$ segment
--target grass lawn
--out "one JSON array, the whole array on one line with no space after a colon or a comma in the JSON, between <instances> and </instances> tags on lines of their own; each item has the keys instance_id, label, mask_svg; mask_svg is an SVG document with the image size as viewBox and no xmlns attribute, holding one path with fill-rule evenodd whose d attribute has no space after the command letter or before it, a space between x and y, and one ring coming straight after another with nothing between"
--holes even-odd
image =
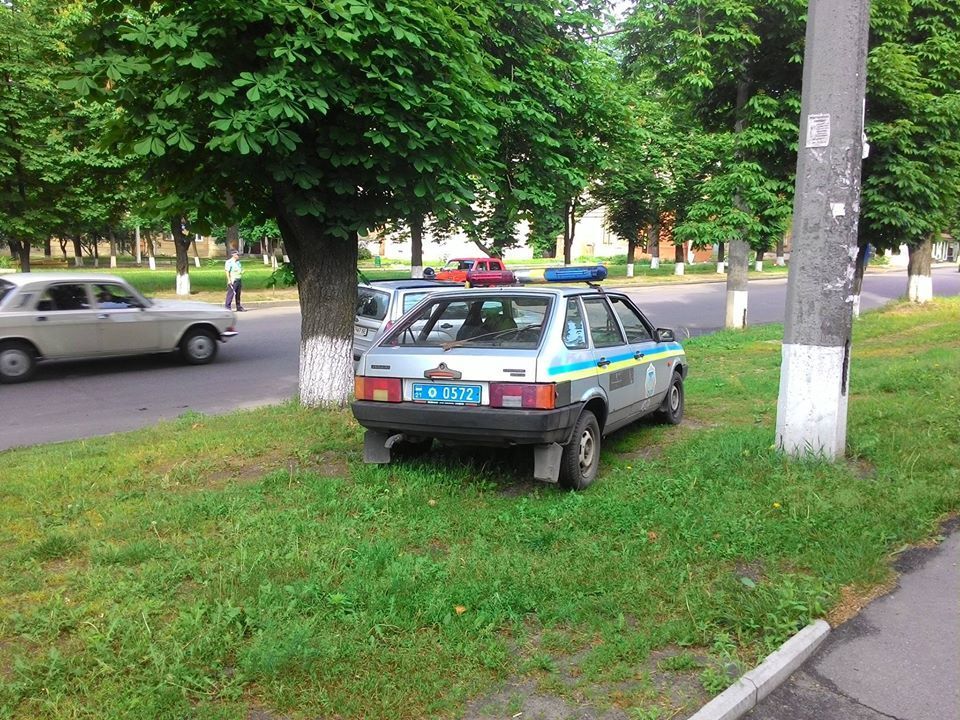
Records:
<instances>
[{"instance_id":1,"label":"grass lawn","mask_svg":"<svg viewBox=\"0 0 960 720\"><path fill-rule=\"evenodd\" d=\"M889 578L889 554L937 534L940 521L960 507L960 422L960 299L866 314L856 325L847 462L789 462L772 449L782 330L775 326L695 338L685 344L691 362L685 424L671 428L643 422L606 440L598 482L585 493L567 493L526 480L532 464L526 453L440 451L425 461L379 467L362 464L360 430L348 412L310 411L290 405L211 418L193 414L136 433L0 453L0 716L22 718L342 718L505 717L546 705L599 714L616 707L635 720L686 715L812 618L826 615L834 619Z\"/></svg>"}]
</instances>

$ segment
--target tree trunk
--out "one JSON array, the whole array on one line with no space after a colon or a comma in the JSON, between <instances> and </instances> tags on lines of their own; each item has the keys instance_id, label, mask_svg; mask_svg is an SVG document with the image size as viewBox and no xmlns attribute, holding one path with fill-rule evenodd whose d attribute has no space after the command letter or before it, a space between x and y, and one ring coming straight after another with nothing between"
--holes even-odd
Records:
<instances>
[{"instance_id":1,"label":"tree trunk","mask_svg":"<svg viewBox=\"0 0 960 720\"><path fill-rule=\"evenodd\" d=\"M628 239L626 277L634 277L634 270L635 254L637 242L637 237L639 233L635 235L631 235Z\"/></svg>"},{"instance_id":2,"label":"tree trunk","mask_svg":"<svg viewBox=\"0 0 960 720\"><path fill-rule=\"evenodd\" d=\"M717 264L717 273L721 274L725 273L725 243L722 242L718 243Z\"/></svg>"},{"instance_id":3,"label":"tree trunk","mask_svg":"<svg viewBox=\"0 0 960 720\"><path fill-rule=\"evenodd\" d=\"M576 198L565 204L564 209L564 265L571 265L572 244L574 240L576 225L575 215L576 209Z\"/></svg>"},{"instance_id":4,"label":"tree trunk","mask_svg":"<svg viewBox=\"0 0 960 720\"><path fill-rule=\"evenodd\" d=\"M225 247L225 255L229 258L233 249L239 250L239 227L236 223L227 227Z\"/></svg>"},{"instance_id":5,"label":"tree trunk","mask_svg":"<svg viewBox=\"0 0 960 720\"><path fill-rule=\"evenodd\" d=\"M851 294L852 298L852 314L853 318L859 318L862 286L865 271L868 261L868 244L858 245L858 252L854 270L854 275Z\"/></svg>"},{"instance_id":6,"label":"tree trunk","mask_svg":"<svg viewBox=\"0 0 960 720\"><path fill-rule=\"evenodd\" d=\"M115 234L113 228L109 226L108 233L110 245L110 268L117 268L117 243Z\"/></svg>"},{"instance_id":7,"label":"tree trunk","mask_svg":"<svg viewBox=\"0 0 960 720\"><path fill-rule=\"evenodd\" d=\"M153 232L149 231L146 234L147 241L148 263L149 270L156 270L155 247Z\"/></svg>"},{"instance_id":8,"label":"tree trunk","mask_svg":"<svg viewBox=\"0 0 960 720\"><path fill-rule=\"evenodd\" d=\"M83 267L82 250L82 245L80 237L73 237L74 255L74 265L77 267Z\"/></svg>"},{"instance_id":9,"label":"tree trunk","mask_svg":"<svg viewBox=\"0 0 960 720\"><path fill-rule=\"evenodd\" d=\"M189 262L188 252L191 242L191 236L183 230L184 221L182 217L176 216L171 219L170 227L176 254L176 294L183 296L190 295Z\"/></svg>"},{"instance_id":10,"label":"tree trunk","mask_svg":"<svg viewBox=\"0 0 960 720\"><path fill-rule=\"evenodd\" d=\"M12 257L19 262L20 267L20 271L25 273L30 272L30 242L11 239L7 241L11 251Z\"/></svg>"},{"instance_id":11,"label":"tree trunk","mask_svg":"<svg viewBox=\"0 0 960 720\"><path fill-rule=\"evenodd\" d=\"M68 258L67 257L67 245L68 239L64 237L60 237L62 238L58 238L58 241L64 262L66 263Z\"/></svg>"},{"instance_id":12,"label":"tree trunk","mask_svg":"<svg viewBox=\"0 0 960 720\"><path fill-rule=\"evenodd\" d=\"M729 329L744 329L747 325L748 295L747 296L748 278L749 246L746 241L739 239L729 241L726 311L725 327Z\"/></svg>"},{"instance_id":13,"label":"tree trunk","mask_svg":"<svg viewBox=\"0 0 960 720\"><path fill-rule=\"evenodd\" d=\"M423 268L422 245L424 225L424 215L417 213L411 215L408 219L408 223L410 228L411 244L411 278L423 278Z\"/></svg>"},{"instance_id":14,"label":"tree trunk","mask_svg":"<svg viewBox=\"0 0 960 720\"><path fill-rule=\"evenodd\" d=\"M52 258L52 240L49 236L45 239L44 246L44 258Z\"/></svg>"},{"instance_id":15,"label":"tree trunk","mask_svg":"<svg viewBox=\"0 0 960 720\"><path fill-rule=\"evenodd\" d=\"M191 245L193 251L194 259L194 265L197 269L201 267L201 260L198 249L197 242L200 238L200 235L193 235L193 239Z\"/></svg>"},{"instance_id":16,"label":"tree trunk","mask_svg":"<svg viewBox=\"0 0 960 720\"><path fill-rule=\"evenodd\" d=\"M917 245L911 244L909 248L908 277L908 299L913 302L920 303L926 303L933 299L931 268L932 258L932 242L929 236Z\"/></svg>"},{"instance_id":17,"label":"tree trunk","mask_svg":"<svg viewBox=\"0 0 960 720\"><path fill-rule=\"evenodd\" d=\"M648 250L651 255L651 269L658 269L660 262L660 240L659 236L660 230L660 224L658 219L650 224L647 231L648 242Z\"/></svg>"},{"instance_id":18,"label":"tree trunk","mask_svg":"<svg viewBox=\"0 0 960 720\"><path fill-rule=\"evenodd\" d=\"M775 265L779 267L785 266L784 252L785 248L785 240L784 236L780 236L776 244L776 258Z\"/></svg>"},{"instance_id":19,"label":"tree trunk","mask_svg":"<svg viewBox=\"0 0 960 720\"><path fill-rule=\"evenodd\" d=\"M763 269L763 261L765 253L765 249L757 249L755 259L755 271L760 273Z\"/></svg>"},{"instance_id":20,"label":"tree trunk","mask_svg":"<svg viewBox=\"0 0 960 720\"><path fill-rule=\"evenodd\" d=\"M685 275L685 263L686 251L683 243L675 244L675 275Z\"/></svg>"},{"instance_id":21,"label":"tree trunk","mask_svg":"<svg viewBox=\"0 0 960 720\"><path fill-rule=\"evenodd\" d=\"M142 260L141 237L140 227L139 225L135 227L135 263L138 268L142 265Z\"/></svg>"},{"instance_id":22,"label":"tree trunk","mask_svg":"<svg viewBox=\"0 0 960 720\"><path fill-rule=\"evenodd\" d=\"M277 221L296 273L301 311L299 390L301 404L312 407L346 407L353 389L352 339L356 304L356 272L358 249L356 241L336 238L312 216L300 216L289 210L282 190L278 190L276 205Z\"/></svg>"}]
</instances>

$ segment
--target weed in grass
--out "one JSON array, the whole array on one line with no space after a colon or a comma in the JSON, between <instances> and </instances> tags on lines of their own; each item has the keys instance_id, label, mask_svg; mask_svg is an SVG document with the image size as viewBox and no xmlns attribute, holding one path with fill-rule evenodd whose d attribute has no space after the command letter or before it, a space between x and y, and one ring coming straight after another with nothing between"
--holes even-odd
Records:
<instances>
[{"instance_id":1,"label":"weed in grass","mask_svg":"<svg viewBox=\"0 0 960 720\"><path fill-rule=\"evenodd\" d=\"M712 665L710 665L701 672L699 678L701 684L706 691L711 694L717 694L725 690L731 683L731 677L727 672Z\"/></svg>"},{"instance_id":2,"label":"weed in grass","mask_svg":"<svg viewBox=\"0 0 960 720\"><path fill-rule=\"evenodd\" d=\"M678 654L661 660L657 665L658 669L671 672L680 672L702 668L702 664L695 655L689 652L682 652Z\"/></svg>"},{"instance_id":3,"label":"weed in grass","mask_svg":"<svg viewBox=\"0 0 960 720\"><path fill-rule=\"evenodd\" d=\"M69 557L77 554L80 548L79 543L75 537L59 533L52 533L37 542L30 547L27 556L40 561L49 561Z\"/></svg>"}]
</instances>

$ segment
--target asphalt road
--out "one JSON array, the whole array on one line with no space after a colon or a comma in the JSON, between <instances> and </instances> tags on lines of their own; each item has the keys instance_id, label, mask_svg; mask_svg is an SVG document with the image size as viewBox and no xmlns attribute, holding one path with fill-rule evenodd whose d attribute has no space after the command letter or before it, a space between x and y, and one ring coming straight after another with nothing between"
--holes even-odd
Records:
<instances>
[{"instance_id":1,"label":"asphalt road","mask_svg":"<svg viewBox=\"0 0 960 720\"><path fill-rule=\"evenodd\" d=\"M221 346L219 358L209 366L187 367L174 357L129 358L108 361L43 364L32 382L0 387L0 449L82 438L133 430L192 411L213 414L285 401L297 394L300 315L297 307L255 308L239 317L239 336ZM722 328L724 320L725 286L722 282L648 287L628 290L656 325L676 329L681 339ZM786 279L750 282L749 319L751 325L783 321ZM905 271L867 275L861 304L865 311L906 293ZM939 295L960 295L960 275L955 268L934 269L934 292Z\"/></svg>"}]
</instances>

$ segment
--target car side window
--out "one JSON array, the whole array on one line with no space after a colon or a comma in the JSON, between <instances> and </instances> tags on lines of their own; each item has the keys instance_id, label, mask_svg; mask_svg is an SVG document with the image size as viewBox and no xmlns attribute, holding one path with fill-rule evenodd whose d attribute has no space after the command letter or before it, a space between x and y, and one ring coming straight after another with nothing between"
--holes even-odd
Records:
<instances>
[{"instance_id":1,"label":"car side window","mask_svg":"<svg viewBox=\"0 0 960 720\"><path fill-rule=\"evenodd\" d=\"M610 297L611 303L626 333L628 342L632 344L637 343L648 342L653 340L651 329L647 326L643 319L629 303L623 298L613 296Z\"/></svg>"},{"instance_id":2,"label":"car side window","mask_svg":"<svg viewBox=\"0 0 960 720\"><path fill-rule=\"evenodd\" d=\"M423 292L409 293L404 296L403 301L402 313L403 315L427 295L426 291Z\"/></svg>"},{"instance_id":3,"label":"car side window","mask_svg":"<svg viewBox=\"0 0 960 720\"><path fill-rule=\"evenodd\" d=\"M625 340L618 323L606 300L602 297L582 298L593 343L596 348L608 347L625 344Z\"/></svg>"},{"instance_id":4,"label":"car side window","mask_svg":"<svg viewBox=\"0 0 960 720\"><path fill-rule=\"evenodd\" d=\"M90 309L86 286L82 285L68 284L57 284L49 287L44 293L38 305L38 310L49 311L62 311Z\"/></svg>"},{"instance_id":5,"label":"car side window","mask_svg":"<svg viewBox=\"0 0 960 720\"><path fill-rule=\"evenodd\" d=\"M566 313L563 332L563 341L565 346L570 349L587 349L586 333L583 316L578 301L574 298L569 298L567 302Z\"/></svg>"},{"instance_id":6,"label":"car side window","mask_svg":"<svg viewBox=\"0 0 960 720\"><path fill-rule=\"evenodd\" d=\"M105 309L127 309L140 307L139 301L134 297L130 293L127 289L118 284L94 284L94 291L98 308Z\"/></svg>"},{"instance_id":7,"label":"car side window","mask_svg":"<svg viewBox=\"0 0 960 720\"><path fill-rule=\"evenodd\" d=\"M367 288L358 288L358 294L356 315L360 317L377 320L383 320L387 314L388 300L388 295L384 292Z\"/></svg>"}]
</instances>

